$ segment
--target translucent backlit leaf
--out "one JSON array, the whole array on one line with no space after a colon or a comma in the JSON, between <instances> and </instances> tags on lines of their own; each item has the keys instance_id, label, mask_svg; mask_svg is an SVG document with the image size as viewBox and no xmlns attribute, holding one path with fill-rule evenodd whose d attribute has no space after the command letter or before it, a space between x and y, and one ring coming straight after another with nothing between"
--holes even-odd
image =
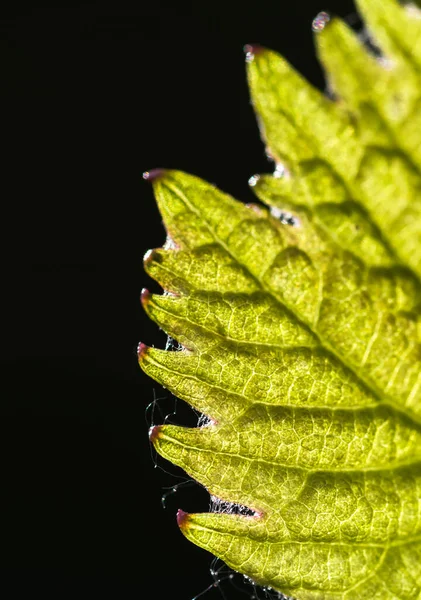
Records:
<instances>
[{"instance_id":1,"label":"translucent backlit leaf","mask_svg":"<svg viewBox=\"0 0 421 600\"><path fill-rule=\"evenodd\" d=\"M402 7L394 0L358 0L360 11L385 56L374 56L342 21L321 16L315 25L318 52L327 73L332 99L310 86L280 55L262 48L248 48L248 74L252 98L267 148L278 165L273 175L254 176L250 182L264 206L245 206L202 180L182 172L162 171L149 173L169 238L165 248L148 252L144 267L168 292L162 296L143 292L141 301L150 317L183 347L178 353L139 346L139 362L144 371L209 418L207 425L195 428L165 425L152 428L151 440L160 454L182 468L222 501L248 508L247 514L209 513L188 515L179 510L178 523L186 537L260 584L304 600L421 599L421 89L421 15L414 6Z\"/></svg>"}]
</instances>

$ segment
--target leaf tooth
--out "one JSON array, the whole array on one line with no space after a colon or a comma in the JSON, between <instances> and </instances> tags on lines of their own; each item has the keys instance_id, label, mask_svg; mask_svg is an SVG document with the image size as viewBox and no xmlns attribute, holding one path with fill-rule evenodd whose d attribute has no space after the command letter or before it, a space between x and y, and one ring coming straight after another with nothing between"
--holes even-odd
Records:
<instances>
[{"instance_id":1,"label":"leaf tooth","mask_svg":"<svg viewBox=\"0 0 421 600\"><path fill-rule=\"evenodd\" d=\"M140 296L140 299L143 307L146 307L149 302L151 295L152 295L147 288L142 288Z\"/></svg>"},{"instance_id":2,"label":"leaf tooth","mask_svg":"<svg viewBox=\"0 0 421 600\"><path fill-rule=\"evenodd\" d=\"M208 227L201 221L198 215L188 209L186 205L186 197L179 190L175 175L176 171L166 171L163 175L153 181L153 186L156 199L164 224L168 233L182 249L189 249L214 242L214 238Z\"/></svg>"},{"instance_id":3,"label":"leaf tooth","mask_svg":"<svg viewBox=\"0 0 421 600\"><path fill-rule=\"evenodd\" d=\"M183 512L182 533L191 541L219 557L229 566L240 573L244 573L258 584L269 585L275 590L306 600L331 600L341 598L356 598L361 596L346 592L374 576L385 555L385 548L372 546L339 544L332 543L304 544L286 540L277 542L269 541L262 530L259 518L234 515L201 513L185 516Z\"/></svg>"},{"instance_id":4,"label":"leaf tooth","mask_svg":"<svg viewBox=\"0 0 421 600\"><path fill-rule=\"evenodd\" d=\"M144 257L144 265L145 271L163 287L167 292L174 293L186 292L193 287L194 283L187 280L182 269L177 269L177 262L174 256L176 251L172 250L153 249L148 251ZM147 299L145 299L144 306L147 306ZM183 258L182 253L179 257Z\"/></svg>"},{"instance_id":5,"label":"leaf tooth","mask_svg":"<svg viewBox=\"0 0 421 600\"><path fill-rule=\"evenodd\" d=\"M238 393L234 392L219 384L210 383L200 378L197 373L196 357L187 351L171 352L143 346L139 355L139 364L143 371L177 396L199 411L218 421L229 418L233 411L238 414L242 413L248 405L248 399Z\"/></svg>"},{"instance_id":6,"label":"leaf tooth","mask_svg":"<svg viewBox=\"0 0 421 600\"><path fill-rule=\"evenodd\" d=\"M265 49L262 45L258 44L246 44L243 49L246 57L246 61L248 62L252 62L254 60L255 56L264 51Z\"/></svg>"},{"instance_id":7,"label":"leaf tooth","mask_svg":"<svg viewBox=\"0 0 421 600\"><path fill-rule=\"evenodd\" d=\"M137 353L139 361L142 361L149 348L147 345L142 342L139 342L137 349Z\"/></svg>"},{"instance_id":8,"label":"leaf tooth","mask_svg":"<svg viewBox=\"0 0 421 600\"><path fill-rule=\"evenodd\" d=\"M341 181L345 189L354 202L360 203L369 214L395 258L421 275L421 259L415 249L420 232L420 209L416 191L420 188L419 175L411 162L400 152L365 146L361 141L356 126L345 111L327 99L296 74L284 59L272 52L264 51L249 66L249 78L252 97L259 119L263 121L264 136L277 160L283 161L288 156L292 162L292 173L301 176L302 163L320 160L330 167L333 175ZM412 133L408 138L412 150L421 148L419 141L415 144ZM409 180L411 184L409 192L405 187ZM397 184L400 188L397 192L393 189ZM304 142L307 148L299 150Z\"/></svg>"},{"instance_id":9,"label":"leaf tooth","mask_svg":"<svg viewBox=\"0 0 421 600\"><path fill-rule=\"evenodd\" d=\"M154 189L158 205L166 227L172 239L183 249L188 249L192 250L217 243L226 250L233 233L244 226L245 222L249 223L249 227L265 228L264 232L259 230L260 236L264 234L271 236L271 240L263 239L256 235L253 241L263 249L265 243L270 252L270 242L278 242L277 247L281 241L274 230L268 227L264 214L236 201L229 195L219 190L214 186L197 177L178 171L167 171L164 176L159 178L154 184Z\"/></svg>"},{"instance_id":10,"label":"leaf tooth","mask_svg":"<svg viewBox=\"0 0 421 600\"><path fill-rule=\"evenodd\" d=\"M157 168L147 171L145 171L142 176L144 180L149 181L147 182L152 182L156 181L161 178L165 176L166 170L161 168Z\"/></svg>"},{"instance_id":11,"label":"leaf tooth","mask_svg":"<svg viewBox=\"0 0 421 600\"><path fill-rule=\"evenodd\" d=\"M229 502L239 503L261 513L266 527L264 534L267 540L283 540L288 539L304 542L341 542L345 544L358 544L362 543L384 545L391 541L409 542L421 534L421 520L419 516L419 497L421 482L419 467L402 467L394 469L364 472L307 472L291 467L279 467L262 460L251 460L246 457L229 453L229 441L225 439L227 451L217 451L211 446L203 447L221 426L215 425L193 430L181 427L166 425L159 428L159 433L154 435L154 446L160 454L182 468L202 484L213 494Z\"/></svg>"},{"instance_id":12,"label":"leaf tooth","mask_svg":"<svg viewBox=\"0 0 421 600\"><path fill-rule=\"evenodd\" d=\"M180 250L168 250L158 249L147 252L145 263L145 270L153 278L166 290L187 294L191 291L197 289L205 291L217 291L250 293L261 289L261 285L245 267L237 261L223 248L214 243L190 251Z\"/></svg>"},{"instance_id":13,"label":"leaf tooth","mask_svg":"<svg viewBox=\"0 0 421 600\"><path fill-rule=\"evenodd\" d=\"M155 426L150 427L148 434L149 434L149 439L152 444L156 444L161 434L161 426L157 425Z\"/></svg>"},{"instance_id":14,"label":"leaf tooth","mask_svg":"<svg viewBox=\"0 0 421 600\"><path fill-rule=\"evenodd\" d=\"M346 113L312 86L292 68L286 60L275 52L266 50L258 54L254 61L248 64L248 77L252 100L263 129L262 134L269 147L271 153L278 161L296 164L302 161L322 157L336 167L341 176L351 177L356 174L362 150L355 136L355 129Z\"/></svg>"},{"instance_id":15,"label":"leaf tooth","mask_svg":"<svg viewBox=\"0 0 421 600\"><path fill-rule=\"evenodd\" d=\"M178 509L176 517L179 528L183 531L187 530L189 526L190 515L186 512L181 509Z\"/></svg>"},{"instance_id":16,"label":"leaf tooth","mask_svg":"<svg viewBox=\"0 0 421 600\"><path fill-rule=\"evenodd\" d=\"M359 37L340 19L335 17L324 30L315 37L316 48L321 64L325 71L335 94L338 94L341 100L345 100L351 107L355 108L362 95L370 94L371 90L366 89L366 84L377 84L376 92L385 91L385 86L388 79L387 72L372 55Z\"/></svg>"},{"instance_id":17,"label":"leaf tooth","mask_svg":"<svg viewBox=\"0 0 421 600\"><path fill-rule=\"evenodd\" d=\"M316 40L319 57L334 90L339 96L353 111L357 111L360 122L358 131L362 140L373 145L395 147L400 144L406 150L406 140L400 131L402 124L410 115L419 97L417 77L404 64L382 61L372 56L357 35L339 19L334 19L329 27ZM367 104L372 105L372 110L367 111Z\"/></svg>"},{"instance_id":18,"label":"leaf tooth","mask_svg":"<svg viewBox=\"0 0 421 600\"><path fill-rule=\"evenodd\" d=\"M386 471L421 462L421 434L418 427L414 427L391 408L380 406L374 409L342 410L296 408L253 404L243 414L225 422L223 427L213 426L186 428L167 426L162 430L167 443L172 442L178 446L227 457L241 457L246 460L287 469L300 469L304 472L347 473Z\"/></svg>"},{"instance_id":19,"label":"leaf tooth","mask_svg":"<svg viewBox=\"0 0 421 600\"><path fill-rule=\"evenodd\" d=\"M160 426L159 433L154 440L154 447L159 454L180 467L209 490L211 494L227 502L237 503L259 512L277 511L278 505L284 503L302 488L303 473L297 468L284 468L262 461L254 461L238 455L212 449L212 437L221 425L217 424L195 429L169 425Z\"/></svg>"},{"instance_id":20,"label":"leaf tooth","mask_svg":"<svg viewBox=\"0 0 421 600\"><path fill-rule=\"evenodd\" d=\"M372 57L354 32L339 20L335 19L327 30L317 37L316 41L321 62L327 73L328 79L337 94L358 117L358 134L363 144L395 150L399 148L419 172L421 168L421 142L419 130L419 75L415 73L404 64L390 61L386 63Z\"/></svg>"},{"instance_id":21,"label":"leaf tooth","mask_svg":"<svg viewBox=\"0 0 421 600\"><path fill-rule=\"evenodd\" d=\"M415 69L421 70L421 12L413 6L409 9L403 7L395 0L356 0L357 5L368 27L372 32L384 51L392 57L405 61Z\"/></svg>"},{"instance_id":22,"label":"leaf tooth","mask_svg":"<svg viewBox=\"0 0 421 600\"><path fill-rule=\"evenodd\" d=\"M217 406L226 401L233 402L237 410L243 410L252 402L263 402L274 405L329 407L354 407L371 406L376 402L376 398L356 377L328 352L318 348L294 348L282 351L257 348L236 348L230 343L212 345L211 351L199 352L167 352L152 348L144 355L140 366L154 378L192 403L195 397L198 402L214 400ZM236 414L233 408L231 414ZM228 405L226 409L230 415ZM183 373L185 381L183 385Z\"/></svg>"},{"instance_id":23,"label":"leaf tooth","mask_svg":"<svg viewBox=\"0 0 421 600\"><path fill-rule=\"evenodd\" d=\"M148 316L157 322L166 332L185 346L190 347L191 344L198 349L203 350L216 343L227 342L266 349L279 349L293 347L315 347L319 345L317 338L306 328L300 324L288 310L277 302L267 292L255 292L251 294L195 291L187 296L178 297L152 294L145 297L143 303Z\"/></svg>"},{"instance_id":24,"label":"leaf tooth","mask_svg":"<svg viewBox=\"0 0 421 600\"><path fill-rule=\"evenodd\" d=\"M362 472L307 471L288 466L281 467L262 460L253 460L243 456L229 453L229 441L226 441L226 451L217 451L211 446L203 447L220 426L215 425L194 430L182 427L166 425L159 428L159 434L154 435L154 445L159 454L179 466L208 489L210 493L226 501L238 503L262 514L267 527L265 534L267 539L283 540L288 539L303 542L341 542L345 544L370 544L385 545L392 541L403 543L414 540L421 535L421 521L419 513L419 497L421 486L420 463L416 465Z\"/></svg>"}]
</instances>

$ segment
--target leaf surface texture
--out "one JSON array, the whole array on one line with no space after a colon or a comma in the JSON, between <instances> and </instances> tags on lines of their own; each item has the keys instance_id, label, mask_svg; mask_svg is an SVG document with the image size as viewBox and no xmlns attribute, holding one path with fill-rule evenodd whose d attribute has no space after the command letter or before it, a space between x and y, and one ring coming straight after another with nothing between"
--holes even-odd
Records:
<instances>
[{"instance_id":1,"label":"leaf surface texture","mask_svg":"<svg viewBox=\"0 0 421 600\"><path fill-rule=\"evenodd\" d=\"M256 582L302 600L348 600L355 599L410 600L421 598L421 135L421 14L413 7L402 7L394 0L358 0L361 14L384 55L375 57L343 22L333 18L316 37L317 49L327 75L332 98L311 87L280 55L262 48L249 49L248 74L251 94L267 149L278 165L273 175L254 176L251 181L262 205L246 206L197 177L174 171L163 171L153 178L156 197L171 244L148 253L144 263L148 272L168 293L161 295L142 294L148 315L183 347L178 353L140 346L139 361L143 370L211 420L206 426L194 428L166 425L154 427L150 436L159 454L181 467L219 499L249 508L254 514L179 514L179 525L186 536Z\"/></svg>"}]
</instances>

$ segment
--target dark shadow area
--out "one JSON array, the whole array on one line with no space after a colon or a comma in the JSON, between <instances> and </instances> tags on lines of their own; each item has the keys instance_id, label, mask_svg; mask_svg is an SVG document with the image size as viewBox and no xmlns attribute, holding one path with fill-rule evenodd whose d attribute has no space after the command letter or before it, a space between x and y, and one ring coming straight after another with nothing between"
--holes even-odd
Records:
<instances>
[{"instance_id":1,"label":"dark shadow area","mask_svg":"<svg viewBox=\"0 0 421 600\"><path fill-rule=\"evenodd\" d=\"M189 600L213 582L209 572L212 556L186 541L177 528L175 516L179 506L187 511L208 510L208 494L198 486L183 486L167 496L164 510L160 498L185 478L181 472L159 458L156 470L147 435L149 425L172 412L175 400L141 372L136 361L137 342L165 347L166 336L144 315L139 301L140 289L160 290L143 271L142 258L147 249L162 245L165 237L150 186L142 180L142 171L157 167L178 168L202 176L244 201L255 200L246 182L253 173L270 170L249 101L242 46L256 41L281 52L316 85L325 86L315 57L311 31L312 17L329 6L315 0L304 3L260 2L246 9L244 4L162 2L148 3L124 1L6 3L0 11L0 53L3 162L1 168L2 330L0 356L2 391L1 414L1 565L0 592L5 599L40 595L44 598L143 598ZM352 1L334 1L331 7L343 17L354 12ZM188 409L178 406L174 419L184 423L196 419ZM227 599L248 598L225 581L222 586ZM222 598L215 588L202 598ZM162 398L153 412L146 407L157 398Z\"/></svg>"}]
</instances>

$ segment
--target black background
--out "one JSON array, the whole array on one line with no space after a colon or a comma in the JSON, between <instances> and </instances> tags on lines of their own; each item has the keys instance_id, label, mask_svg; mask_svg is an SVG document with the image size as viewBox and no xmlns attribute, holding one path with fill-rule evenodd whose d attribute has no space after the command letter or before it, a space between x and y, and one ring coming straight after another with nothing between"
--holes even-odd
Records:
<instances>
[{"instance_id":1,"label":"black background","mask_svg":"<svg viewBox=\"0 0 421 600\"><path fill-rule=\"evenodd\" d=\"M149 424L161 422L174 406L173 399L139 371L136 358L137 342L164 347L166 338L147 318L139 305L140 288L159 289L142 270L142 257L147 249L163 244L165 236L149 185L142 180L142 171L157 167L179 168L204 177L246 202L254 199L246 182L253 173L270 170L248 99L242 46L253 41L280 51L317 86L325 85L314 54L310 22L319 10L332 10L343 17L355 15L352 1L271 2L264 0L251 4L158 2L147 4L122 0L110 2L15 3L2 7L0 16L1 138L4 152L1 164L2 327L1 344L1 459L0 588L9 589L4 598L23 597L23 592L52 597L172 598L190 600L210 584L210 555L186 541L177 528L175 517L177 507L189 511L207 510L209 496L197 486L187 486L168 496L165 510L160 503L166 488L184 480L181 473L160 459L155 470L147 435ZM222 586L227 599L248 598L226 582ZM179 407L173 421L194 423L195 416ZM203 598L222 598L213 588ZM153 409L145 409L156 398L162 398Z\"/></svg>"}]
</instances>

